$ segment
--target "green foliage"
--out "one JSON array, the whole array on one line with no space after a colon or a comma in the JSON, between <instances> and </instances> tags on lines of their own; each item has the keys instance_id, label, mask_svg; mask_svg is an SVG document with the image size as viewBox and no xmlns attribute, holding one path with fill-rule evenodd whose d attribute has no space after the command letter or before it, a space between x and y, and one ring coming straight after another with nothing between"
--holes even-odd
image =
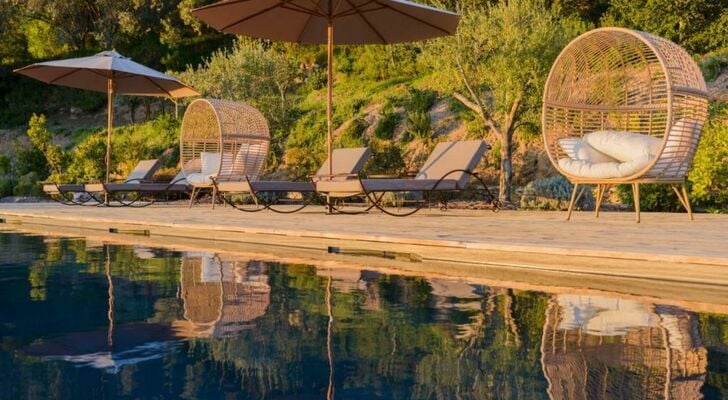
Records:
<instances>
[{"instance_id":1,"label":"green foliage","mask_svg":"<svg viewBox=\"0 0 728 400\"><path fill-rule=\"evenodd\" d=\"M68 166L67 175L70 181L83 183L104 181L105 175L105 168L106 142L105 135L99 134L95 134L88 137L71 151L71 160Z\"/></svg>"},{"instance_id":2,"label":"green foliage","mask_svg":"<svg viewBox=\"0 0 728 400\"><path fill-rule=\"evenodd\" d=\"M418 72L416 69L417 49L415 45L411 44L399 44L397 45L375 46L359 46L350 48L351 65L349 74L356 75L359 79L371 80L385 80L402 76L412 76Z\"/></svg>"},{"instance_id":3,"label":"green foliage","mask_svg":"<svg viewBox=\"0 0 728 400\"><path fill-rule=\"evenodd\" d=\"M711 210L728 211L728 103L719 103L712 106L709 120L705 128L688 177L689 181L692 185L692 198L701 205Z\"/></svg>"},{"instance_id":4,"label":"green foliage","mask_svg":"<svg viewBox=\"0 0 728 400\"><path fill-rule=\"evenodd\" d=\"M676 195L670 185L660 184L640 184L640 208L644 211L665 211L674 212L680 210L682 207ZM634 199L631 185L618 185L617 192L620 202L634 208Z\"/></svg>"},{"instance_id":5,"label":"green foliage","mask_svg":"<svg viewBox=\"0 0 728 400\"><path fill-rule=\"evenodd\" d=\"M67 163L67 159L66 155L58 145L52 143L52 133L47 129L45 116L41 114L40 116L33 114L29 122L29 126L27 131L27 135L35 148L42 153L51 172L49 179L54 182L61 183L63 172Z\"/></svg>"},{"instance_id":6,"label":"green foliage","mask_svg":"<svg viewBox=\"0 0 728 400\"><path fill-rule=\"evenodd\" d=\"M128 125L114 130L112 138L112 163L117 166L114 170L121 176L126 176L140 160L158 158L168 149L178 147L180 121L167 114L163 114L155 119L141 124Z\"/></svg>"},{"instance_id":7,"label":"green foliage","mask_svg":"<svg viewBox=\"0 0 728 400\"><path fill-rule=\"evenodd\" d=\"M9 177L0 177L0 198L8 196L11 196L13 193L13 189L16 185L16 181L13 179Z\"/></svg>"},{"instance_id":8,"label":"green foliage","mask_svg":"<svg viewBox=\"0 0 728 400\"><path fill-rule=\"evenodd\" d=\"M354 118L336 138L335 136L334 146L337 147L347 148L354 147L364 147L366 144L363 135L368 126L367 122L361 118Z\"/></svg>"},{"instance_id":9,"label":"green foliage","mask_svg":"<svg viewBox=\"0 0 728 400\"><path fill-rule=\"evenodd\" d=\"M15 164L13 169L16 176L21 176L26 175L32 172L44 179L48 176L50 172L44 154L39 150L34 147L20 144L16 142L14 146Z\"/></svg>"},{"instance_id":10,"label":"green foliage","mask_svg":"<svg viewBox=\"0 0 728 400\"><path fill-rule=\"evenodd\" d=\"M391 140L394 132L401 119L401 117L389 103L381 110L379 119L373 133L376 138L387 140Z\"/></svg>"},{"instance_id":11,"label":"green foliage","mask_svg":"<svg viewBox=\"0 0 728 400\"><path fill-rule=\"evenodd\" d=\"M33 171L21 176L17 183L13 189L13 195L18 196L28 196L39 197L43 196L42 188L39 182L40 179L38 174Z\"/></svg>"},{"instance_id":12,"label":"green foliage","mask_svg":"<svg viewBox=\"0 0 728 400\"><path fill-rule=\"evenodd\" d=\"M405 172L406 165L401 147L387 141L374 139L370 141L369 145L372 155L366 166L366 175L374 175L378 174L398 176Z\"/></svg>"},{"instance_id":13,"label":"green foliage","mask_svg":"<svg viewBox=\"0 0 728 400\"><path fill-rule=\"evenodd\" d=\"M260 41L240 39L231 50L216 51L206 63L196 68L188 67L186 71L179 74L179 78L194 87L205 96L215 98L247 102L259 109L268 120L274 144L275 159L280 159L283 151L283 137L290 131L298 114L296 110L298 100L295 94L303 75L294 58L284 51L286 47L265 46Z\"/></svg>"},{"instance_id":14,"label":"green foliage","mask_svg":"<svg viewBox=\"0 0 728 400\"><path fill-rule=\"evenodd\" d=\"M602 20L602 24L606 26L614 25L627 27L645 31L665 37L685 47L691 53L704 53L728 47L728 32L726 26L728 19L728 1L724 0L612 0L609 10Z\"/></svg>"},{"instance_id":15,"label":"green foliage","mask_svg":"<svg viewBox=\"0 0 728 400\"><path fill-rule=\"evenodd\" d=\"M543 0L501 0L494 2L467 1L460 3L461 21L456 35L435 40L424 46L422 59L433 73L432 83L437 89L450 93L474 111L483 124L501 144L501 152L499 198L504 201L510 201L513 172L512 164L513 137L517 126L525 122L539 123L542 91L547 74L555 58L569 40L587 29L588 24L573 16L565 17L551 8ZM490 132L481 132L481 138Z\"/></svg>"},{"instance_id":16,"label":"green foliage","mask_svg":"<svg viewBox=\"0 0 728 400\"><path fill-rule=\"evenodd\" d=\"M728 51L720 53L708 55L700 64L701 69L704 76L707 81L715 80L720 74L724 68L728 67Z\"/></svg>"},{"instance_id":17,"label":"green foliage","mask_svg":"<svg viewBox=\"0 0 728 400\"><path fill-rule=\"evenodd\" d=\"M520 208L527 210L567 210L573 189L573 186L567 179L560 175L551 177L536 180L528 183L524 189L520 202ZM591 190L585 190L579 201L576 205L577 208L582 209L593 208L595 203Z\"/></svg>"},{"instance_id":18,"label":"green foliage","mask_svg":"<svg viewBox=\"0 0 728 400\"><path fill-rule=\"evenodd\" d=\"M0 154L0 175L10 174L12 171L12 165L10 157L6 155L2 154L1 156Z\"/></svg>"},{"instance_id":19,"label":"green foliage","mask_svg":"<svg viewBox=\"0 0 728 400\"><path fill-rule=\"evenodd\" d=\"M436 98L436 92L429 90L420 90L413 88L408 88L409 96L406 102L405 106L407 121L407 130L405 134L405 140L410 140L414 138L422 140L429 140L432 136L432 132L431 121L429 113L430 108L434 105Z\"/></svg>"}]
</instances>

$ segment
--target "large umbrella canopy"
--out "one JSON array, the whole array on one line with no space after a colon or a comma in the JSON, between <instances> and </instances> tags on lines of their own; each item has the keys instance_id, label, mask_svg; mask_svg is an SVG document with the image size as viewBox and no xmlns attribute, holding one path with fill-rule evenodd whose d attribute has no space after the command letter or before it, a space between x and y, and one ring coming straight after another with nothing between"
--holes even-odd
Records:
<instances>
[{"instance_id":1,"label":"large umbrella canopy","mask_svg":"<svg viewBox=\"0 0 728 400\"><path fill-rule=\"evenodd\" d=\"M113 94L118 94L142 96L160 96L174 99L183 97L200 95L195 90L172 77L135 62L115 51L105 51L92 56L36 63L13 71L15 72L47 83L106 93L108 97L108 117L106 165L106 183L109 179L110 155L110 141L113 124Z\"/></svg>"},{"instance_id":2,"label":"large umbrella canopy","mask_svg":"<svg viewBox=\"0 0 728 400\"><path fill-rule=\"evenodd\" d=\"M193 14L219 31L267 39L301 43L328 45L328 79L327 104L329 176L332 172L332 82L333 78L332 61L334 44L383 44L407 42L455 34L460 16L451 12L403 0L230 0L216 3L193 10Z\"/></svg>"},{"instance_id":3,"label":"large umbrella canopy","mask_svg":"<svg viewBox=\"0 0 728 400\"><path fill-rule=\"evenodd\" d=\"M459 21L459 16L451 12L403 0L233 0L220 2L193 10L193 14L216 29L225 32L267 39L310 44L328 44L328 25L332 24L335 32L333 44L388 44L414 41L454 34Z\"/></svg>"}]
</instances>

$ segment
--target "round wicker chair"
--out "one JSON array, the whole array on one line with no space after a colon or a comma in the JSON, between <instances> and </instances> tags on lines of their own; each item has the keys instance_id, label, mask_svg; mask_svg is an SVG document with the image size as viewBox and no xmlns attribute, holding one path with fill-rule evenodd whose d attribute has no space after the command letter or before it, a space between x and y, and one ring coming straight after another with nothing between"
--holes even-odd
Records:
<instances>
[{"instance_id":1,"label":"round wicker chair","mask_svg":"<svg viewBox=\"0 0 728 400\"><path fill-rule=\"evenodd\" d=\"M219 181L243 181L247 179L255 180L262 172L268 153L270 141L268 122L258 110L248 104L214 99L197 99L188 106L184 115L181 127L180 148L180 158L183 172L193 189L190 206L201 189L213 188L213 179Z\"/></svg>"},{"instance_id":2,"label":"round wicker chair","mask_svg":"<svg viewBox=\"0 0 728 400\"><path fill-rule=\"evenodd\" d=\"M620 28L600 28L586 33L573 40L560 54L551 69L545 86L542 122L545 147L551 162L574 186L567 219L569 219L574 205L587 185L596 185L596 217L606 191L615 184L631 184L634 192L636 218L639 223L639 183L663 183L671 185L692 220L692 213L685 185L685 178L692 162L707 115L708 95L704 79L699 68L686 51L671 41L643 32ZM661 139L662 144L656 157L645 167L629 176L606 179L587 179L568 172L559 166L559 159L567 156L557 142L563 137L581 137L588 133L601 130L616 130L649 135Z\"/></svg>"}]
</instances>

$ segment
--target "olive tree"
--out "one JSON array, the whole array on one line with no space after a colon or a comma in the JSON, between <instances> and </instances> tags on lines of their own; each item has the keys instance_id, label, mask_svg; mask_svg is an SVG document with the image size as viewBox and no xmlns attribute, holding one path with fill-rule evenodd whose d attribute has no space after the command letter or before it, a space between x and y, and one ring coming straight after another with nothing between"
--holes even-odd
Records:
<instances>
[{"instance_id":1,"label":"olive tree","mask_svg":"<svg viewBox=\"0 0 728 400\"><path fill-rule=\"evenodd\" d=\"M525 123L527 114L535 115L534 110L540 108L540 98L545 78L554 59L569 39L585 28L584 24L571 19L560 17L540 0L501 0L492 4L474 0L461 0L457 8L462 18L456 35L435 40L426 45L422 57L437 77L436 82L456 99L475 113L488 132L492 132L500 141L500 178L499 199L507 202L511 200L513 169L512 159L514 134L521 124Z\"/></svg>"},{"instance_id":2,"label":"olive tree","mask_svg":"<svg viewBox=\"0 0 728 400\"><path fill-rule=\"evenodd\" d=\"M292 96L301 81L301 70L295 59L289 55L284 48L273 48L264 46L260 41L249 39L240 39L232 50L222 50L215 52L205 64L195 68L189 67L185 72L178 74L180 79L194 87L205 96L230 100L247 102L258 108L269 121L274 141L273 145L274 157L279 158L282 154L282 146L283 136L288 133L294 118L295 102ZM278 159L272 159L273 165Z\"/></svg>"}]
</instances>

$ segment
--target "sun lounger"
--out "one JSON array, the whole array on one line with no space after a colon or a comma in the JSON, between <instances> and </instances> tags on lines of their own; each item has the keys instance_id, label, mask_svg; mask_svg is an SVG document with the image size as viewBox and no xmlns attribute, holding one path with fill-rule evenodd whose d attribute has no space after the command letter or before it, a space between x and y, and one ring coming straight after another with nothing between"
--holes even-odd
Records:
<instances>
[{"instance_id":1,"label":"sun lounger","mask_svg":"<svg viewBox=\"0 0 728 400\"><path fill-rule=\"evenodd\" d=\"M270 202L259 194L266 193L298 193L302 195L315 193L315 182L323 180L330 180L334 182L343 182L355 179L372 153L368 148L340 148L333 151L332 156L333 162L332 175L329 176L328 160L323 164L316 174L310 177L310 181L284 181L262 180L252 180L247 177L240 181L226 180L215 180L214 190L215 194L220 194L222 199L228 204L242 211L259 211L265 209L281 213L290 213L299 211L307 206L311 201L304 200L298 208L284 210L273 208ZM231 193L240 193L252 195L256 207L251 209L239 206L227 199L224 195Z\"/></svg>"},{"instance_id":2,"label":"sun lounger","mask_svg":"<svg viewBox=\"0 0 728 400\"><path fill-rule=\"evenodd\" d=\"M483 181L474 171L482 157L488 149L488 145L480 139L471 141L459 141L439 143L413 179L365 179L359 178L344 180L322 180L315 182L316 190L319 194L326 196L338 196L349 193L366 196L374 207L389 215L398 216L405 216L413 214L423 208L425 204L403 213L396 213L384 208L383 199L385 193L410 192L420 192L427 195L435 192L462 191L467 189L470 177L474 177L482 186L481 190L486 194L490 202L497 206L496 200Z\"/></svg>"},{"instance_id":3,"label":"sun lounger","mask_svg":"<svg viewBox=\"0 0 728 400\"><path fill-rule=\"evenodd\" d=\"M43 186L44 192L52 199L62 204L71 205L81 205L86 204L92 201L96 203L103 203L94 193L104 192L102 190L88 190L98 188L93 185L104 185L102 184L64 184L48 183ZM141 160L127 177L123 183L135 183L148 182L161 165L158 159ZM79 199L77 194L86 195Z\"/></svg>"},{"instance_id":4,"label":"sun lounger","mask_svg":"<svg viewBox=\"0 0 728 400\"><path fill-rule=\"evenodd\" d=\"M89 193L105 193L120 206L147 206L155 203L159 195L191 193L192 187L187 181L181 169L174 178L168 182L153 182L146 180L138 179L130 180L120 183L105 183L89 184L85 185L85 191Z\"/></svg>"}]
</instances>

